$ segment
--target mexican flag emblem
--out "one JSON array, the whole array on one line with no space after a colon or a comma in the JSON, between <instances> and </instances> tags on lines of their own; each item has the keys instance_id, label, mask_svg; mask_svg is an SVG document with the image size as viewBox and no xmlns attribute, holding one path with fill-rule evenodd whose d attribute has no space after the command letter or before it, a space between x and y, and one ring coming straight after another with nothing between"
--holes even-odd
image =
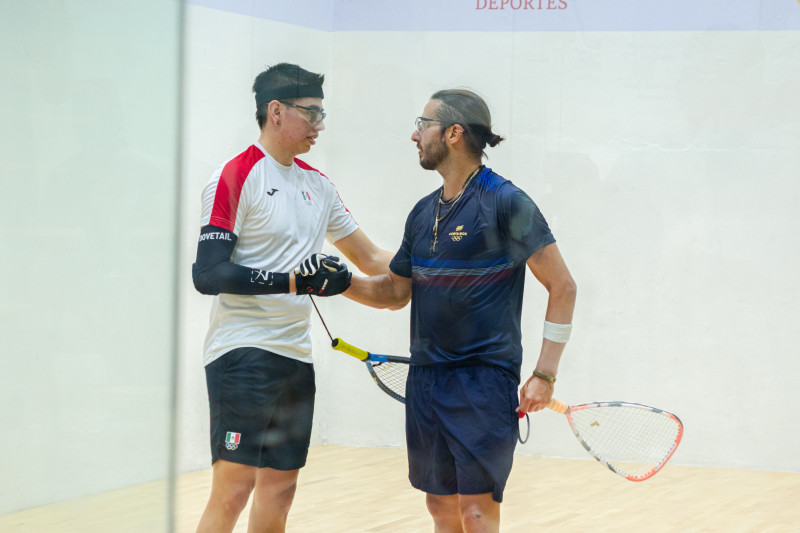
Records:
<instances>
[{"instance_id":1,"label":"mexican flag emblem","mask_svg":"<svg viewBox=\"0 0 800 533\"><path fill-rule=\"evenodd\" d=\"M230 432L226 432L225 445L227 449L232 451L237 449L240 442L241 437L241 433Z\"/></svg>"}]
</instances>

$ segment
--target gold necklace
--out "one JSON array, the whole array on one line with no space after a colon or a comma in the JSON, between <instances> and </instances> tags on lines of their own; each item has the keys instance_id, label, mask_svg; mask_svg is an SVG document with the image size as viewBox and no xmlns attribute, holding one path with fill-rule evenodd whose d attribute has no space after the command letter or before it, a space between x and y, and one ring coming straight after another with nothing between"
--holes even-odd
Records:
<instances>
[{"instance_id":1,"label":"gold necklace","mask_svg":"<svg viewBox=\"0 0 800 533\"><path fill-rule=\"evenodd\" d=\"M438 243L438 224L442 221L452 212L456 203L462 196L472 179L483 167L481 164L468 178L458 193L451 199L447 201L443 201L443 194L444 186L442 187L437 204L437 208L433 228L433 236L431 248L431 254L435 253L436 244ZM441 206L448 203L450 207L444 215L440 217Z\"/></svg>"}]
</instances>

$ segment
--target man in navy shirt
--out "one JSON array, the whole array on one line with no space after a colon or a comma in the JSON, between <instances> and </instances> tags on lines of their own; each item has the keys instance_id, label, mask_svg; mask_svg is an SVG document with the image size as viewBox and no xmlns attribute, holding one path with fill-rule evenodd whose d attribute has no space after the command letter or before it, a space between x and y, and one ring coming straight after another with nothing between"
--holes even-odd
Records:
<instances>
[{"instance_id":1,"label":"man in navy shirt","mask_svg":"<svg viewBox=\"0 0 800 533\"><path fill-rule=\"evenodd\" d=\"M402 245L390 264L391 273L367 278L354 277L346 296L368 306L399 309L411 301L411 365L406 391L406 425L410 480L413 486L427 493L427 506L439 532L499 531L500 505L518 435L517 412L539 411L551 401L560 358L570 332L577 289L545 220L535 203L520 189L482 164L485 146L495 146L504 139L492 132L489 109L481 97L467 90L444 90L433 94L417 121L411 139L418 148L421 167L441 173L443 186L419 201L407 219ZM522 355L520 318L526 265L549 293L542 346L534 373L519 390Z\"/></svg>"}]
</instances>

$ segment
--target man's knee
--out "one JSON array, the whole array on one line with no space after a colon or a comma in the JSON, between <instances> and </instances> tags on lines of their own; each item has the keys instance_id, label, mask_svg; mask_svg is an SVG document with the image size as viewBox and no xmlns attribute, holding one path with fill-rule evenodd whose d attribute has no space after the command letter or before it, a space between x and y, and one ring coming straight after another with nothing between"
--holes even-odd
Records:
<instances>
[{"instance_id":1,"label":"man's knee","mask_svg":"<svg viewBox=\"0 0 800 533\"><path fill-rule=\"evenodd\" d=\"M272 495L281 509L288 513L297 489L297 482L296 481L289 483L285 483L281 485L274 487L274 491Z\"/></svg>"},{"instance_id":2,"label":"man's knee","mask_svg":"<svg viewBox=\"0 0 800 533\"><path fill-rule=\"evenodd\" d=\"M461 519L466 531L496 531L499 526L499 518L500 504L493 500L491 493L479 495L462 495L459 501L459 508Z\"/></svg>"},{"instance_id":3,"label":"man's knee","mask_svg":"<svg viewBox=\"0 0 800 533\"><path fill-rule=\"evenodd\" d=\"M217 496L219 503L223 508L226 514L234 513L238 515L244 509L247 504L254 487L254 483L250 482L229 483L226 488L217 492Z\"/></svg>"},{"instance_id":4,"label":"man's knee","mask_svg":"<svg viewBox=\"0 0 800 533\"><path fill-rule=\"evenodd\" d=\"M461 505L459 510L462 521L464 524L477 523L482 523L486 518L486 511L481 506L473 504Z\"/></svg>"},{"instance_id":5,"label":"man's knee","mask_svg":"<svg viewBox=\"0 0 800 533\"><path fill-rule=\"evenodd\" d=\"M271 504L288 510L293 500L297 487L298 471L279 471L267 468L259 469L258 477L256 481L255 498L264 503L271 502Z\"/></svg>"},{"instance_id":6,"label":"man's knee","mask_svg":"<svg viewBox=\"0 0 800 533\"><path fill-rule=\"evenodd\" d=\"M435 521L439 518L445 520L452 519L455 517L460 518L458 499L458 495L446 496L427 494L426 497L426 504L429 512Z\"/></svg>"},{"instance_id":7,"label":"man's knee","mask_svg":"<svg viewBox=\"0 0 800 533\"><path fill-rule=\"evenodd\" d=\"M255 486L255 478L256 468L222 461L214 463L214 478L212 486L212 499L223 508L225 513L239 513L244 509Z\"/></svg>"}]
</instances>

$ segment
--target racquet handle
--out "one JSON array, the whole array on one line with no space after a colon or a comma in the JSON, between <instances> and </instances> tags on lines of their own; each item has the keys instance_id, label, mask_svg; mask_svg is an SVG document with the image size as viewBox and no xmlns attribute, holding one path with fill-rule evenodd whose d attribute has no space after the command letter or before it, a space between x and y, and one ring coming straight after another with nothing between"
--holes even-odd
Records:
<instances>
[{"instance_id":1,"label":"racquet handle","mask_svg":"<svg viewBox=\"0 0 800 533\"><path fill-rule=\"evenodd\" d=\"M568 404L554 398L553 397L547 407L547 408L562 414L565 414L569 408ZM518 411L519 418L523 418L526 413L522 411Z\"/></svg>"},{"instance_id":2,"label":"racquet handle","mask_svg":"<svg viewBox=\"0 0 800 533\"><path fill-rule=\"evenodd\" d=\"M552 398L547 408L561 414L565 414L569 408L569 405L559 400Z\"/></svg>"},{"instance_id":3,"label":"racquet handle","mask_svg":"<svg viewBox=\"0 0 800 533\"><path fill-rule=\"evenodd\" d=\"M341 351L358 359L365 362L369 357L369 353L346 342L338 338L333 339L331 344L332 348Z\"/></svg>"}]
</instances>

